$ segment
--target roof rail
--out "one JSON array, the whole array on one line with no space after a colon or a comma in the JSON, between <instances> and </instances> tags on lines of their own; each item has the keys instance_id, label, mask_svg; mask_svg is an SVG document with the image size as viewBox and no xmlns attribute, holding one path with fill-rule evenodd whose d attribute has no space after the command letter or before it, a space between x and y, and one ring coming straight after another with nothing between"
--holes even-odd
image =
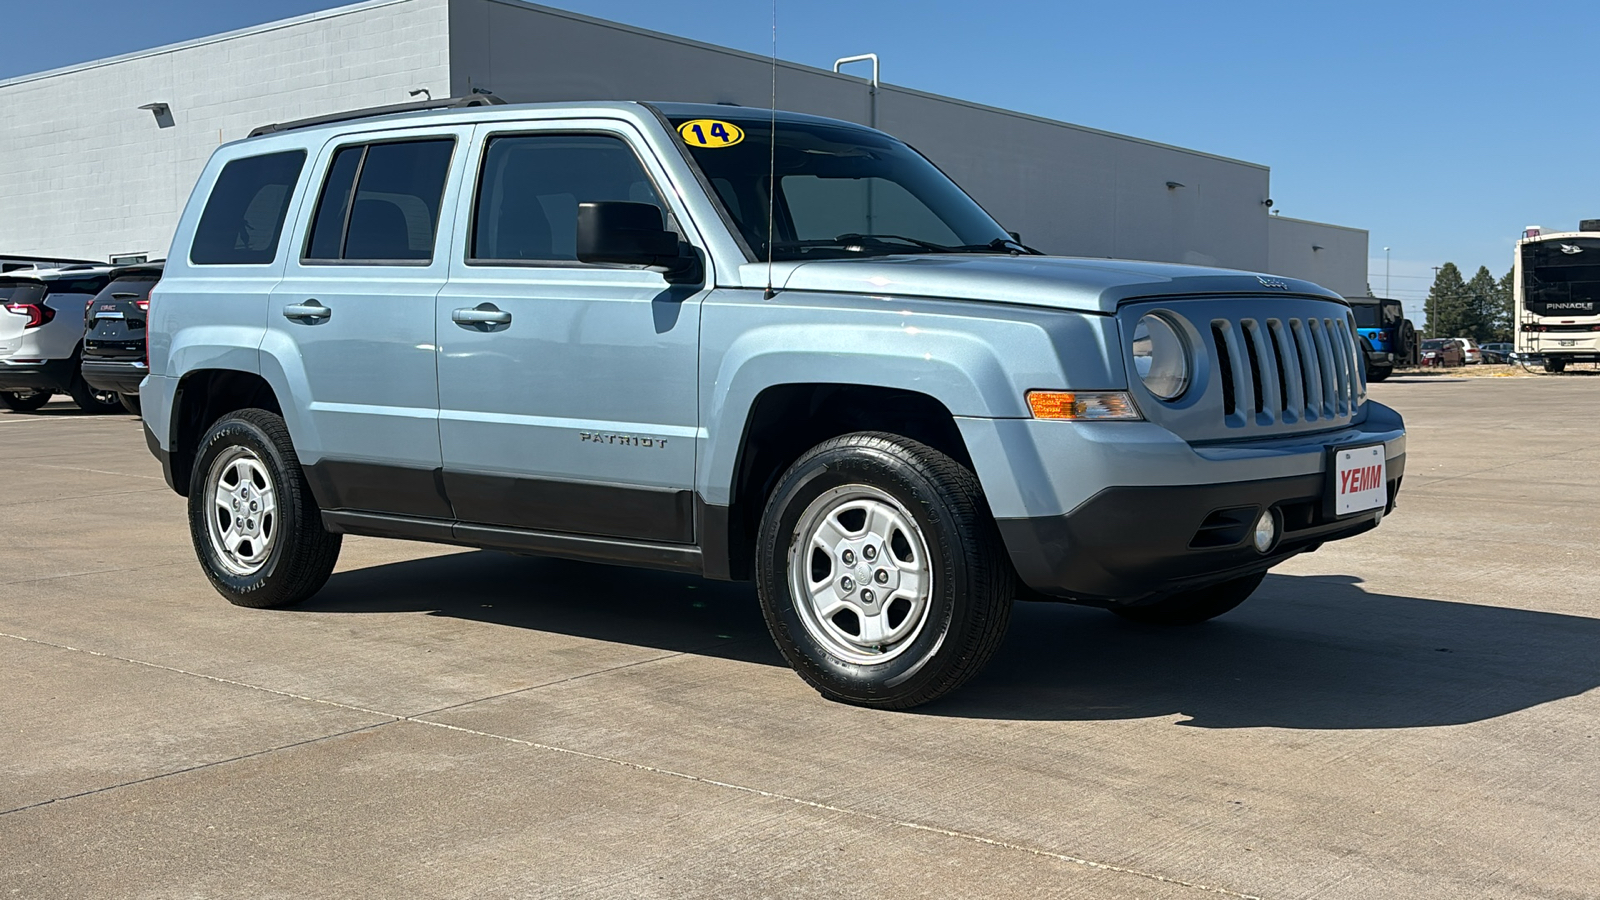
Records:
<instances>
[{"instance_id":1,"label":"roof rail","mask_svg":"<svg viewBox=\"0 0 1600 900\"><path fill-rule=\"evenodd\" d=\"M328 124L371 117L415 111L499 105L504 105L506 101L490 93L475 93L468 96L425 100L359 109L260 126L250 132L249 137L253 137Z\"/></svg>"}]
</instances>

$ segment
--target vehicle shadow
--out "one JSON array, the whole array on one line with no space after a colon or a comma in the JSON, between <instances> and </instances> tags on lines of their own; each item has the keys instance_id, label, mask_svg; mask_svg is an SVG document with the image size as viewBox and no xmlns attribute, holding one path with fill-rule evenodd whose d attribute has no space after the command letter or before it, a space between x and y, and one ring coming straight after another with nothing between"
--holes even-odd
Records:
<instances>
[{"instance_id":1,"label":"vehicle shadow","mask_svg":"<svg viewBox=\"0 0 1600 900\"><path fill-rule=\"evenodd\" d=\"M1272 575L1250 601L1225 617L1196 627L1165 629L1129 623L1100 610L1041 603L1018 603L1007 639L985 672L953 696L916 710L917 714L966 718L1087 721L1182 716L1191 727L1328 729L1429 727L1480 721L1586 692L1600 685L1600 619L1367 592L1355 578ZM418 612L770 665L784 664L766 632L751 585L705 581L694 577L478 551L404 562L337 574L320 594L295 609L305 612Z\"/></svg>"}]
</instances>

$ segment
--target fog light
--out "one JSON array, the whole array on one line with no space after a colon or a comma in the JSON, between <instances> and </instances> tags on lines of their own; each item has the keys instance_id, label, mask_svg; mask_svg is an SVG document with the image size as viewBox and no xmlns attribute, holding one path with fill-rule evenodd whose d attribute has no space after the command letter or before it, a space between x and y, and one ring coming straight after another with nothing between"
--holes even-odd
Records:
<instances>
[{"instance_id":1,"label":"fog light","mask_svg":"<svg viewBox=\"0 0 1600 900\"><path fill-rule=\"evenodd\" d=\"M1278 539L1278 526L1272 510L1268 509L1262 513L1255 524L1252 537L1253 545L1258 552L1265 554L1272 549Z\"/></svg>"}]
</instances>

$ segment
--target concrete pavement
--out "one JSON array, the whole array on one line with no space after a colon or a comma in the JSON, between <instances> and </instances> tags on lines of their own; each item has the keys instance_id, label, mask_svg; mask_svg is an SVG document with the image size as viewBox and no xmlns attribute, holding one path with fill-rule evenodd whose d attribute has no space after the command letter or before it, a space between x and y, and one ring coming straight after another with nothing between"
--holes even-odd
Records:
<instances>
[{"instance_id":1,"label":"concrete pavement","mask_svg":"<svg viewBox=\"0 0 1600 900\"><path fill-rule=\"evenodd\" d=\"M237 610L211 591L189 549L183 500L167 491L131 417L82 417L68 403L0 420L0 897L1217 897L1596 897L1600 888L1600 486L1600 378L1398 379L1372 391L1407 414L1412 436L1402 505L1379 531L1282 565L1244 607L1206 626L1163 632L1089 609L1023 604L992 667L956 696L912 713L871 712L824 702L779 662L747 585L421 544L347 538L339 570L317 598L291 611Z\"/></svg>"}]
</instances>

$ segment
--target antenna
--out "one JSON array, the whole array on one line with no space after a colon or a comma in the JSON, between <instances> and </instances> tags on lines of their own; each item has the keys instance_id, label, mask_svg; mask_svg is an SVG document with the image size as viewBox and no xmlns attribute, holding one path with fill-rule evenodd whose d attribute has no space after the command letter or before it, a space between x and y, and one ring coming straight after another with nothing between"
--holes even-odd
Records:
<instances>
[{"instance_id":1,"label":"antenna","mask_svg":"<svg viewBox=\"0 0 1600 900\"><path fill-rule=\"evenodd\" d=\"M769 300L775 296L772 273L773 269L774 223L775 194L777 189L775 173L776 107L778 61L777 50L778 0L773 0L772 25L772 80L769 131L768 229L766 234L767 264L767 284L762 299Z\"/></svg>"}]
</instances>

